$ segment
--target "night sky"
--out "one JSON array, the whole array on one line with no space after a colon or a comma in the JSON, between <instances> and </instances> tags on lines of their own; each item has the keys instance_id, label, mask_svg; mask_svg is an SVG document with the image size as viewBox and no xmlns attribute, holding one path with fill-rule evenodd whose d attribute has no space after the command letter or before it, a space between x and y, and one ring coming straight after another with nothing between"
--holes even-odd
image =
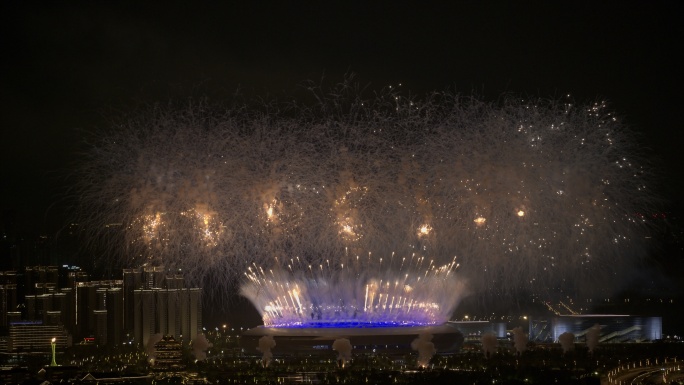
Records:
<instances>
[{"instance_id":1,"label":"night sky","mask_svg":"<svg viewBox=\"0 0 684 385\"><path fill-rule=\"evenodd\" d=\"M171 2L3 2L0 6L0 128L0 210L17 218L13 229L35 234L53 234L68 222L71 175L88 134L108 125L111 119L141 104L178 98L209 96L213 101L228 100L239 88L250 94L267 96L293 93L306 79L340 81L346 73L355 73L360 84L376 89L401 83L403 92L420 95L433 90L447 89L495 100L505 92L534 97L556 98L569 93L580 103L606 98L620 117L639 134L660 174L660 191L672 207L681 207L684 189L679 169L682 147L684 7L679 1L531 2L416 2L412 4L393 2L310 2L294 7L288 4L247 4Z\"/></svg>"}]
</instances>

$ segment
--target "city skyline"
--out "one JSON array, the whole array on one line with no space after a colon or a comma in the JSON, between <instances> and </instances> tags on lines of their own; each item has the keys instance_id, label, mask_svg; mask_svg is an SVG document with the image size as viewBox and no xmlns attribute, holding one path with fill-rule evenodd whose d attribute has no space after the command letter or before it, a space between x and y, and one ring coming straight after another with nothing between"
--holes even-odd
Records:
<instances>
[{"instance_id":1,"label":"city skyline","mask_svg":"<svg viewBox=\"0 0 684 385\"><path fill-rule=\"evenodd\" d=\"M20 271L0 271L0 329L4 338L3 352L24 351L34 347L39 350L47 340L43 337L56 332L57 342L61 349L77 344L89 343L101 346L117 347L134 344L142 349L152 347L162 336L173 335L178 341L188 344L203 333L202 288L187 286L184 278L175 271L159 267L144 267L124 269L116 279L104 280L92 279L87 271L71 266L28 266Z\"/></svg>"}]
</instances>

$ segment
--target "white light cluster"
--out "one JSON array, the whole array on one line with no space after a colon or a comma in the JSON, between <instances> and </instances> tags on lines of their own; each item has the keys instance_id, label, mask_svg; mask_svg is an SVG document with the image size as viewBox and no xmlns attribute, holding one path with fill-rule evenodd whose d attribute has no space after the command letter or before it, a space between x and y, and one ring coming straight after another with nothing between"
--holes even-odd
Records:
<instances>
[{"instance_id":1,"label":"white light cluster","mask_svg":"<svg viewBox=\"0 0 684 385\"><path fill-rule=\"evenodd\" d=\"M406 257L396 261L394 255L383 265L382 258L348 258L346 263L320 265L316 268L301 265L300 259L291 259L285 264L276 263L268 269L255 265L249 267L246 276L248 280L241 288L241 293L250 300L261 314L265 326L279 327L352 325L432 325L447 322L464 293L464 283L457 278L454 271L458 266L455 259L450 263L439 267L414 254L408 261Z\"/></svg>"}]
</instances>

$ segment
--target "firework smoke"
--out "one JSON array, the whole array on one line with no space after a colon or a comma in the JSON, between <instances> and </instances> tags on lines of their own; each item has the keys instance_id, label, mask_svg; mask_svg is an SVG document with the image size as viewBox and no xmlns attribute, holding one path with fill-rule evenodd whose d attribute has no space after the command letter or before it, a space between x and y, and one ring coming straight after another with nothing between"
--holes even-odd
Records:
<instances>
[{"instance_id":1,"label":"firework smoke","mask_svg":"<svg viewBox=\"0 0 684 385\"><path fill-rule=\"evenodd\" d=\"M209 348L213 347L213 344L207 340L205 334L199 334L192 342L192 352L195 357L196 361L202 361L206 359L206 353Z\"/></svg>"},{"instance_id":2,"label":"firework smoke","mask_svg":"<svg viewBox=\"0 0 684 385\"><path fill-rule=\"evenodd\" d=\"M558 342L560 343L563 350L563 353L567 353L570 351L574 350L574 345L575 335L569 332L565 332L558 336Z\"/></svg>"},{"instance_id":3,"label":"firework smoke","mask_svg":"<svg viewBox=\"0 0 684 385\"><path fill-rule=\"evenodd\" d=\"M332 345L332 350L336 351L338 352L338 356L337 360L342 368L344 368L347 362L351 360L352 345L349 339L343 338L339 338L334 341Z\"/></svg>"},{"instance_id":4,"label":"firework smoke","mask_svg":"<svg viewBox=\"0 0 684 385\"><path fill-rule=\"evenodd\" d=\"M428 366L429 362L432 357L437 352L433 342L432 343L433 335L428 333L423 333L411 342L411 349L418 351L418 360L417 362L419 367L425 368Z\"/></svg>"},{"instance_id":5,"label":"firework smoke","mask_svg":"<svg viewBox=\"0 0 684 385\"><path fill-rule=\"evenodd\" d=\"M514 341L514 346L518 355L521 355L527 348L528 339L528 335L523 331L522 327L517 327L513 329Z\"/></svg>"},{"instance_id":6,"label":"firework smoke","mask_svg":"<svg viewBox=\"0 0 684 385\"><path fill-rule=\"evenodd\" d=\"M637 257L643 226L637 214L647 211L652 198L644 169L624 127L601 103L582 106L554 102L509 100L494 105L443 93L419 102L388 91L366 100L346 84L327 95L313 90L320 103L303 107L295 102L254 108L237 105L220 110L201 103L153 108L100 134L83 169L80 188L81 222L92 240L106 241L124 265L147 263L182 270L190 284L217 288L212 294L221 296L233 290L253 263L267 271L273 266L283 266L293 280L322 266L341 270L341 258L374 254L387 266L393 253L408 260L413 255L437 266L448 265L456 255L471 292L482 294L558 291L573 292L597 282L619 282L621 268L629 268ZM286 261L299 259L305 271L289 272Z\"/></svg>"},{"instance_id":7,"label":"firework smoke","mask_svg":"<svg viewBox=\"0 0 684 385\"><path fill-rule=\"evenodd\" d=\"M598 324L593 325L586 333L586 343L590 353L592 353L598 345L599 342L601 326Z\"/></svg>"},{"instance_id":8,"label":"firework smoke","mask_svg":"<svg viewBox=\"0 0 684 385\"><path fill-rule=\"evenodd\" d=\"M481 339L482 346L485 357L490 358L496 353L498 342L496 337L493 333L490 332L482 334Z\"/></svg>"},{"instance_id":9,"label":"firework smoke","mask_svg":"<svg viewBox=\"0 0 684 385\"><path fill-rule=\"evenodd\" d=\"M262 336L259 340L257 349L262 353L262 359L261 361L264 368L268 367L273 356L271 350L276 346L276 342L272 336Z\"/></svg>"}]
</instances>

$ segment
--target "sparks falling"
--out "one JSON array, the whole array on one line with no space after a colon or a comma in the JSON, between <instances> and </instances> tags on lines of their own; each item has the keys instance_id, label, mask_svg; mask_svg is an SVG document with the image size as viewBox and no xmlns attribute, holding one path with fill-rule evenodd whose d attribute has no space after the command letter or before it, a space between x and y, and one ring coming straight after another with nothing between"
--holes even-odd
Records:
<instances>
[{"instance_id":1,"label":"sparks falling","mask_svg":"<svg viewBox=\"0 0 684 385\"><path fill-rule=\"evenodd\" d=\"M406 98L390 90L366 100L346 84L336 91L324 94L314 89L319 104L304 106L287 102L281 108L236 106L223 109L197 104L152 109L100 134L83 171L80 199L83 227L98 239L112 239L112 247L127 264L149 263L182 269L190 283L215 287L219 296L244 282L260 287L259 307L269 320L310 318L312 310L350 312L353 300L357 314L383 305L397 312L437 303L422 293L418 280L429 266L448 266L456 254L472 293L514 293L518 291L569 290L594 287L595 283L613 284L638 260L645 227L638 214L649 211L653 195L648 185L649 175L627 130L601 102L582 107L570 103L515 100L492 104L442 93L423 101ZM340 288L343 278L355 294L319 302L307 277L315 285ZM360 281L349 282L353 264L344 259L369 252L376 269L360 275ZM422 269L405 270L413 254L426 257ZM121 236L109 237L108 223L123 223ZM383 271L390 265L409 276L405 279ZM442 306L433 318L443 318ZM277 284L290 285L277 293Z\"/></svg>"}]
</instances>

